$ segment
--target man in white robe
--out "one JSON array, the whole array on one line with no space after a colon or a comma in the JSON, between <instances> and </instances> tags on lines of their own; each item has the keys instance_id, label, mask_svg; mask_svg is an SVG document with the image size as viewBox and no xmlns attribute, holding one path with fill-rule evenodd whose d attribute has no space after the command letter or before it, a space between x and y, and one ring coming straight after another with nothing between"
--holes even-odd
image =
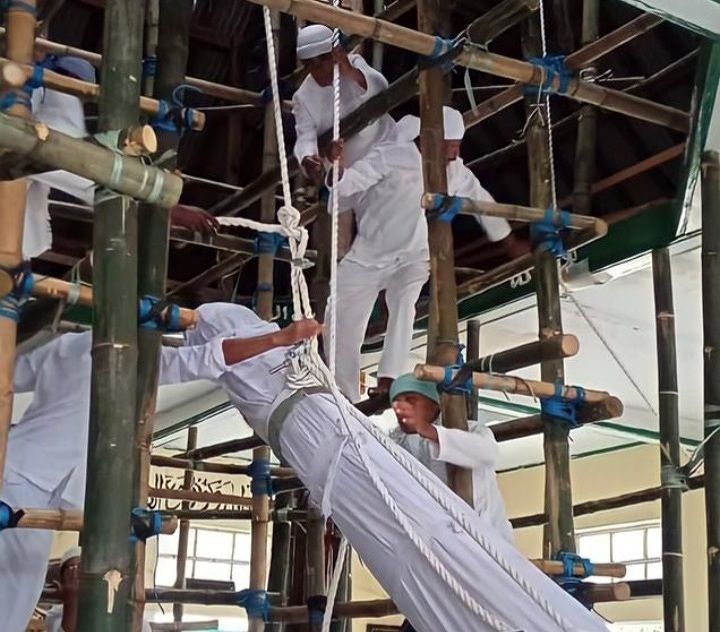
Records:
<instances>
[{"instance_id":1,"label":"man in white robe","mask_svg":"<svg viewBox=\"0 0 720 632\"><path fill-rule=\"evenodd\" d=\"M255 432L270 443L282 459L293 467L310 492L311 500L333 519L365 563L418 632L458 631L489 632L493 630L535 632L607 632L603 621L580 604L525 559L511 544L410 456L406 456L436 489L431 496L363 426L363 417L342 399L323 392L292 393L286 382L288 345L317 334L320 328L314 321L301 321L284 330L263 321L250 310L230 303L200 306L198 327L186 333L188 346L164 351L166 379L212 379L221 386ZM468 597L462 600L418 549L418 544L431 554ZM482 547L438 504L441 497L486 542ZM367 465L388 492L398 514L391 512L368 472ZM400 515L419 540L412 542L396 515ZM492 617L492 622L474 611L473 602Z\"/></svg>"}]
</instances>

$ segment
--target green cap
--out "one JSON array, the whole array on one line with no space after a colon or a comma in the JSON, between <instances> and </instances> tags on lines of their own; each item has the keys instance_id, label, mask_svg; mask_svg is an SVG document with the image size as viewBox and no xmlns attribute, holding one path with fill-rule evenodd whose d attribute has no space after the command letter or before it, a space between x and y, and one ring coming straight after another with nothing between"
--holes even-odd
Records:
<instances>
[{"instance_id":1,"label":"green cap","mask_svg":"<svg viewBox=\"0 0 720 632\"><path fill-rule=\"evenodd\" d=\"M390 390L390 400L393 401L400 395L406 393L415 393L423 395L440 406L440 397L435 383L418 379L411 373L408 373L400 376L393 381Z\"/></svg>"}]
</instances>

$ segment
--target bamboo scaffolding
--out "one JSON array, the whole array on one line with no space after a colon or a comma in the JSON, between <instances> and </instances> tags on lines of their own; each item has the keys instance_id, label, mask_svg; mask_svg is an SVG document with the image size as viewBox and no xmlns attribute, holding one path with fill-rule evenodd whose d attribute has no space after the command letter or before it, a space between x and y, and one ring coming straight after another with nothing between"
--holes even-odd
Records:
<instances>
[{"instance_id":1,"label":"bamboo scaffolding","mask_svg":"<svg viewBox=\"0 0 720 632\"><path fill-rule=\"evenodd\" d=\"M32 291L34 296L50 298L66 301L71 304L78 304L93 307L93 287L72 283L59 279L37 275L33 275L34 283ZM197 316L194 310L179 307L180 313L179 323L184 328L193 328L197 322ZM135 312L133 322L137 322L138 316Z\"/></svg>"},{"instance_id":2,"label":"bamboo scaffolding","mask_svg":"<svg viewBox=\"0 0 720 632\"><path fill-rule=\"evenodd\" d=\"M0 227L0 286L8 285L0 289L0 295L4 296L12 288L13 280L2 269L13 270L21 264L27 185L26 179L0 182ZM6 458L7 441L12 417L13 399L13 381L17 327L15 320L7 317L0 317L0 487L3 480ZM36 23L35 18L36 0L27 2L11 1L8 5L5 16L8 28L6 46L9 59L19 64L30 62L33 58L33 40ZM31 110L21 101L9 107L9 113L16 117L31 118Z\"/></svg>"},{"instance_id":3,"label":"bamboo scaffolding","mask_svg":"<svg viewBox=\"0 0 720 632\"><path fill-rule=\"evenodd\" d=\"M552 383L525 379L512 376L507 376L485 373L472 373L473 383L478 389L499 391L510 394L516 394L542 398L552 397L556 391L556 385ZM417 364L414 370L415 378L438 383L443 383L445 379L446 367L423 364ZM600 403L608 400L611 396L608 392L584 389L584 402L588 404ZM579 393L577 387L563 385L560 397L569 401L577 400ZM458 370L452 369L452 375L457 374Z\"/></svg>"},{"instance_id":4,"label":"bamboo scaffolding","mask_svg":"<svg viewBox=\"0 0 720 632\"><path fill-rule=\"evenodd\" d=\"M309 631L314 632L320 632L321 625L317 621L317 617L311 616L311 613L317 614L319 610L324 610L326 594L326 574L325 539L326 522L319 510L311 509L309 518L306 524L305 567L305 598L309 622Z\"/></svg>"},{"instance_id":5,"label":"bamboo scaffolding","mask_svg":"<svg viewBox=\"0 0 720 632\"><path fill-rule=\"evenodd\" d=\"M680 473L680 444L676 347L670 254L667 248L652 251L652 263L656 324L658 367L660 451L662 495L661 504L663 591L663 609L665 630L669 632L681 632L685 629L684 613L682 523L682 488L685 476Z\"/></svg>"},{"instance_id":6,"label":"bamboo scaffolding","mask_svg":"<svg viewBox=\"0 0 720 632\"><path fill-rule=\"evenodd\" d=\"M623 578L626 573L626 565L617 563L599 563L593 565L593 576L604 577ZM556 560L530 560L537 568L547 575L558 576L564 575L564 564ZM585 577L585 570L581 563L573 564L573 575L576 577Z\"/></svg>"},{"instance_id":7,"label":"bamboo scaffolding","mask_svg":"<svg viewBox=\"0 0 720 632\"><path fill-rule=\"evenodd\" d=\"M251 2L340 29L349 34L357 34L399 47L424 56L432 56L436 46L436 41L433 35L416 31L371 17L349 12L311 0L250 0ZM688 132L690 125L688 114L679 110L578 79L573 77L564 96L586 103L683 132ZM476 47L466 46L454 61L459 65L509 79L528 85L542 85L545 81L545 74L542 69L529 63L488 52ZM554 76L550 88L557 92L561 79Z\"/></svg>"},{"instance_id":8,"label":"bamboo scaffolding","mask_svg":"<svg viewBox=\"0 0 720 632\"><path fill-rule=\"evenodd\" d=\"M192 459L186 459L156 455L153 455L151 459L152 466L172 468L202 472L219 473L233 475L249 475L249 465L237 465L229 463L219 463L200 461ZM287 477L295 476L295 472L292 468L279 466L271 466L270 473L272 476Z\"/></svg>"},{"instance_id":9,"label":"bamboo scaffolding","mask_svg":"<svg viewBox=\"0 0 720 632\"><path fill-rule=\"evenodd\" d=\"M15 528L81 532L83 528L83 510L64 510L42 509L22 508L23 514ZM174 533L177 527L177 520L173 515L162 516L161 534L170 535Z\"/></svg>"},{"instance_id":10,"label":"bamboo scaffolding","mask_svg":"<svg viewBox=\"0 0 720 632\"><path fill-rule=\"evenodd\" d=\"M548 209L535 208L487 201L453 196L452 200L460 203L460 213L478 216L502 217L510 221L531 222L544 221ZM607 224L600 218L567 213L568 228L576 230L588 230L600 236L604 236L608 229ZM424 193L421 203L425 209L433 209L440 195L435 193Z\"/></svg>"},{"instance_id":11,"label":"bamboo scaffolding","mask_svg":"<svg viewBox=\"0 0 720 632\"><path fill-rule=\"evenodd\" d=\"M720 276L720 260L718 256L720 249L720 156L715 150L703 153L702 168L702 289L703 311L704 385L704 437L706 442L704 451L706 484L705 503L707 519L708 591L709 630L720 629L720 435L718 429L720 425L720 316L720 294L718 287Z\"/></svg>"},{"instance_id":12,"label":"bamboo scaffolding","mask_svg":"<svg viewBox=\"0 0 720 632\"><path fill-rule=\"evenodd\" d=\"M218 620L210 620L208 621L182 622L177 621L168 623L151 623L150 625L152 632L178 632L201 631L214 631L218 630L219 622Z\"/></svg>"},{"instance_id":13,"label":"bamboo scaffolding","mask_svg":"<svg viewBox=\"0 0 720 632\"><path fill-rule=\"evenodd\" d=\"M186 573L190 528L189 518L185 515L179 516L180 522L178 538L178 542L176 566L176 578L174 588L179 589L186 589ZM188 429L187 450L189 451L195 448L197 444L198 429L196 425ZM187 469L184 474L183 486L184 491L191 491L194 478L192 469ZM184 608L182 603L175 603L173 606L173 618L175 624L182 622ZM189 503L185 502L182 506L181 514L185 514L190 510Z\"/></svg>"},{"instance_id":14,"label":"bamboo scaffolding","mask_svg":"<svg viewBox=\"0 0 720 632\"><path fill-rule=\"evenodd\" d=\"M182 521L187 520L191 521L198 520L252 520L252 510L187 510L183 509L178 511L167 512ZM286 495L281 495L275 502L275 508L269 515L269 519L275 523L274 530L284 524L307 521L309 517L309 512L304 510L289 509L282 500L289 497ZM277 592L270 589L269 592Z\"/></svg>"},{"instance_id":15,"label":"bamboo scaffolding","mask_svg":"<svg viewBox=\"0 0 720 632\"><path fill-rule=\"evenodd\" d=\"M42 76L42 83L44 87L65 93L75 95L83 100L97 102L100 98L101 90L100 85L87 82L46 69L44 69ZM139 104L141 112L149 116L157 115L161 110L162 105L159 100L144 96L139 96ZM205 113L192 109L191 116L191 129L201 131L205 124ZM27 81L32 77L36 68L31 64L13 64L21 69ZM0 69L13 61L0 57Z\"/></svg>"},{"instance_id":16,"label":"bamboo scaffolding","mask_svg":"<svg viewBox=\"0 0 720 632\"><path fill-rule=\"evenodd\" d=\"M573 515L577 517L636 505L659 500L663 492L662 487L658 486L624 494L618 496L579 503L573 507ZM513 527L517 529L536 526L543 526L547 520L546 514L543 513L509 519ZM705 485L705 474L689 478L687 484L687 490L693 490L702 489Z\"/></svg>"},{"instance_id":17,"label":"bamboo scaffolding","mask_svg":"<svg viewBox=\"0 0 720 632\"><path fill-rule=\"evenodd\" d=\"M222 456L236 452L250 450L265 445L264 441L255 435L245 437L195 449L182 455L183 458L195 460L202 460Z\"/></svg>"},{"instance_id":18,"label":"bamboo scaffolding","mask_svg":"<svg viewBox=\"0 0 720 632\"><path fill-rule=\"evenodd\" d=\"M133 584L131 548L128 544L134 493L134 468L127 466L134 461L137 381L137 206L131 198L115 193L96 197L96 215L93 227L93 252L102 254L94 261L93 332L92 365L86 494L79 604L78 632L128 629L133 613L131 603ZM143 13L132 0L107 0L104 15L103 48L105 55L102 69L103 89L100 95L98 128L104 132L127 129L139 123L139 74L142 51ZM105 149L101 158L112 157ZM39 143L38 152L49 143ZM112 166L108 165L108 174L113 173ZM81 156L88 157L90 148Z\"/></svg>"},{"instance_id":19,"label":"bamboo scaffolding","mask_svg":"<svg viewBox=\"0 0 720 632\"><path fill-rule=\"evenodd\" d=\"M182 189L182 179L157 167L144 165L140 160L122 155L99 145L65 135L49 128L45 125L0 113L0 147L44 165L58 169L62 169L87 178L118 193L166 207L177 205Z\"/></svg>"},{"instance_id":20,"label":"bamboo scaffolding","mask_svg":"<svg viewBox=\"0 0 720 632\"><path fill-rule=\"evenodd\" d=\"M187 501L236 506L252 506L252 498L248 497L218 493L211 493L181 490L182 489L161 489L152 487L148 489L149 498Z\"/></svg>"},{"instance_id":21,"label":"bamboo scaffolding","mask_svg":"<svg viewBox=\"0 0 720 632\"><path fill-rule=\"evenodd\" d=\"M481 324L479 319L473 319L467 322L466 339L466 357L467 363L479 362L480 357L480 334ZM467 409L467 419L477 420L479 402L477 389L473 387L470 394L466 397Z\"/></svg>"}]
</instances>

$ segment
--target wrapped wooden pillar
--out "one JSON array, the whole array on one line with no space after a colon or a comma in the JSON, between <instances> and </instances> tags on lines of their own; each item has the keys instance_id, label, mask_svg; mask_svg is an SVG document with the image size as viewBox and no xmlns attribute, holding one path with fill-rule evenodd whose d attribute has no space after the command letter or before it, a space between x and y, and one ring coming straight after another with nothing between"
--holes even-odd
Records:
<instances>
[{"instance_id":1,"label":"wrapped wooden pillar","mask_svg":"<svg viewBox=\"0 0 720 632\"><path fill-rule=\"evenodd\" d=\"M27 183L25 179L0 182L0 299L12 289L12 278L2 270L12 270L21 264ZM0 313L0 486L3 478L8 435L12 416L13 394L13 380L17 323L11 308L7 316L4 308ZM33 55L36 7L36 0L10 0L5 16L7 26L6 39L7 58L20 63L32 63ZM8 113L25 118L31 118L31 111L26 103L20 100L8 109ZM18 90L17 95L24 95L23 90Z\"/></svg>"},{"instance_id":2,"label":"wrapped wooden pillar","mask_svg":"<svg viewBox=\"0 0 720 632\"><path fill-rule=\"evenodd\" d=\"M127 631L132 612L129 606L132 587L130 533L135 480L133 469L135 431L137 367L137 207L132 199L104 190L98 190L94 220L93 251L102 255L94 257L93 334L90 425L85 506L85 524L80 583L78 632ZM105 4L102 77L103 85L99 107L99 128L103 131L125 129L139 122L139 83L144 11L141 4L128 0L108 0Z\"/></svg>"},{"instance_id":3,"label":"wrapped wooden pillar","mask_svg":"<svg viewBox=\"0 0 720 632\"><path fill-rule=\"evenodd\" d=\"M544 533L543 556L551 560L559 551L575 551L569 459L568 424L546 417L544 433L544 450L546 466L545 493L545 508L548 518ZM547 208L553 204L551 157L549 149L546 113L543 99L538 106L537 96L526 97L526 113L534 117L527 131L531 206ZM558 268L554 254L542 248L536 248L534 254L536 290L540 341L563 334L560 308ZM524 55L528 58L542 56L539 16L529 19L523 26L522 42ZM541 361L541 379L545 382L555 383L564 380L564 364L562 359Z\"/></svg>"},{"instance_id":4,"label":"wrapped wooden pillar","mask_svg":"<svg viewBox=\"0 0 720 632\"><path fill-rule=\"evenodd\" d=\"M428 362L445 365L453 364L457 358L458 336L458 317L452 224L435 219L429 222L430 270L430 308L428 332ZM423 174L425 190L447 193L447 168L444 145L443 106L448 87L442 70L437 67L420 71L421 148L423 159ZM417 4L419 31L436 34L444 32L441 21L451 13L454 3L437 0L419 0ZM467 430L467 411L464 397L457 395L444 395L442 403L443 424L448 427ZM448 481L451 488L469 504L473 505L472 475L470 471L448 464Z\"/></svg>"},{"instance_id":5,"label":"wrapped wooden pillar","mask_svg":"<svg viewBox=\"0 0 720 632\"><path fill-rule=\"evenodd\" d=\"M715 150L703 154L702 187L702 275L704 371L704 432L706 443L704 452L705 488L705 501L707 521L708 591L709 631L720 630L720 326L720 155Z\"/></svg>"},{"instance_id":6,"label":"wrapped wooden pillar","mask_svg":"<svg viewBox=\"0 0 720 632\"><path fill-rule=\"evenodd\" d=\"M480 320L473 319L467 322L466 345L466 361L468 362L480 360ZM472 392L467 398L467 413L468 419L478 420L478 410L479 400L477 388L473 387Z\"/></svg>"},{"instance_id":7,"label":"wrapped wooden pillar","mask_svg":"<svg viewBox=\"0 0 720 632\"><path fill-rule=\"evenodd\" d=\"M676 345L670 256L666 247L652 252L652 262L656 323L659 398L659 422L662 495L661 502L663 599L664 629L668 632L684 632L684 622L682 522L682 495L685 485L685 478L680 471L680 445Z\"/></svg>"},{"instance_id":8,"label":"wrapped wooden pillar","mask_svg":"<svg viewBox=\"0 0 720 632\"><path fill-rule=\"evenodd\" d=\"M148 4L149 36L157 38L157 75L152 77L155 96L159 99L170 101L174 90L184 81L187 64L190 25L193 0L160 0L155 8L159 10L159 16L154 16L152 6L156 0L151 0ZM159 371L160 352L162 332L157 329L139 328L138 335L137 411L134 506L146 507L148 496L151 450ZM170 210L166 207L144 204L139 215L138 292L141 296L165 297L169 241ZM145 544L139 541L136 547L134 606L134 631L140 632L144 608ZM177 151L179 143L179 131L157 129L158 156L170 150ZM152 24L159 18L155 36Z\"/></svg>"}]
</instances>

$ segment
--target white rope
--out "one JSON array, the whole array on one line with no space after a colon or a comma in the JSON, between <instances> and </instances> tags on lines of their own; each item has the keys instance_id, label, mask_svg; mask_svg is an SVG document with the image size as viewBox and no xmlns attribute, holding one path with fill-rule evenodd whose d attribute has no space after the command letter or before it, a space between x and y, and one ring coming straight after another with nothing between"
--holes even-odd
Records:
<instances>
[{"instance_id":1,"label":"white rope","mask_svg":"<svg viewBox=\"0 0 720 632\"><path fill-rule=\"evenodd\" d=\"M343 535L338 550L337 557L330 584L327 593L326 607L324 613L321 632L329 632L331 624L335 601L343 569L346 563L348 545L348 541Z\"/></svg>"},{"instance_id":2,"label":"white rope","mask_svg":"<svg viewBox=\"0 0 720 632\"><path fill-rule=\"evenodd\" d=\"M552 119L550 100L550 95L543 95L541 90L538 86L538 100L537 105L540 106L541 99L544 99L544 106L546 118L549 156L550 179L552 206L553 209L557 209L557 200L556 181L553 138ZM547 43L545 13L544 0L540 0L539 5L539 10L541 31L542 51L543 57L547 57Z\"/></svg>"}]
</instances>

